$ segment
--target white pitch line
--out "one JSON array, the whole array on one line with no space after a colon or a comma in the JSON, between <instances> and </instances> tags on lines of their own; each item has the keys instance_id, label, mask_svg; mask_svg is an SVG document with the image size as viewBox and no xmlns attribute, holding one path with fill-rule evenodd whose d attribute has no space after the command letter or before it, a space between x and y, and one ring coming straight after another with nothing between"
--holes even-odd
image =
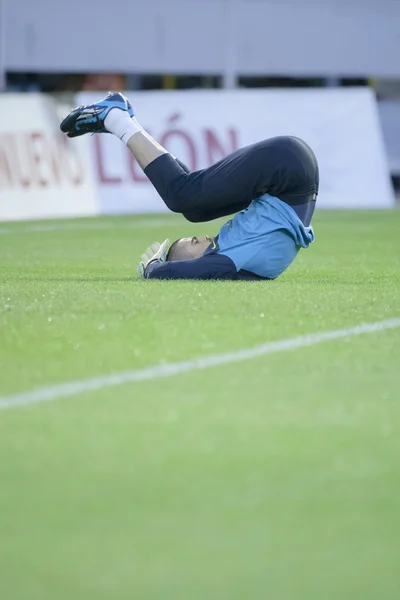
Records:
<instances>
[{"instance_id":1,"label":"white pitch line","mask_svg":"<svg viewBox=\"0 0 400 600\"><path fill-rule=\"evenodd\" d=\"M72 381L8 396L0 397L0 409L7 409L55 400L59 398L72 396L86 392L138 382L176 375L196 370L200 370L243 361L266 355L314 345L322 342L377 332L400 327L400 318L395 318L388 320L363 324L349 328L306 335L267 343L248 349L244 349L231 352L206 356L187 361L153 366L138 370L127 371L84 380Z\"/></svg>"},{"instance_id":2,"label":"white pitch line","mask_svg":"<svg viewBox=\"0 0 400 600\"><path fill-rule=\"evenodd\" d=\"M157 219L145 219L135 222L105 222L85 222L52 224L33 225L29 225L18 227L0 227L0 235L18 234L53 231L72 231L126 229L138 229L142 228L180 225L181 221L165 218L166 219L159 218Z\"/></svg>"}]
</instances>

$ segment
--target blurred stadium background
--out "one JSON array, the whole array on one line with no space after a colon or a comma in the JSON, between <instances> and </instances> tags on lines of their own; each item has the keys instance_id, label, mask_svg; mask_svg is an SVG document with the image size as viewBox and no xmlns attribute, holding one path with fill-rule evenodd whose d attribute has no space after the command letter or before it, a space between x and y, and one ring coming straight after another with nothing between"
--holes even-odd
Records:
<instances>
[{"instance_id":1,"label":"blurred stadium background","mask_svg":"<svg viewBox=\"0 0 400 600\"><path fill-rule=\"evenodd\" d=\"M81 172L74 159L78 144L61 156L56 122L71 106L89 101L108 89L128 90L140 118L153 134L195 168L208 165L239 145L279 133L299 134L313 146L321 163L321 206L378 207L393 203L393 193L382 187L389 171L394 192L400 191L400 91L399 38L400 4L394 0L323 0L319 1L217 0L150 0L144 3L115 0L111 7L107 3L55 2L50 10L46 0L0 0L0 84L2 108L0 119L2 199L0 205L0 219L27 218L85 214L158 211L164 208L136 166L129 161L115 140L103 139L79 144ZM72 180L65 173L57 174L49 163L49 143L56 161L68 162ZM75 204L69 195L47 200L52 191L64 191L75 177ZM360 100L360 88L372 90L375 106L363 109L367 100ZM216 103L220 90L230 91L230 95ZM305 106L294 96L301 88ZM47 95L28 99L33 92ZM27 154L32 167L24 165ZM278 98L271 89L283 92ZM330 191L337 200L326 198ZM237 93L247 91L245 99ZM347 130L349 141L342 138ZM174 89L185 93L173 95Z\"/></svg>"},{"instance_id":2,"label":"blurred stadium background","mask_svg":"<svg viewBox=\"0 0 400 600\"><path fill-rule=\"evenodd\" d=\"M397 600L400 596L400 522L398 515L400 493L399 338L400 259L398 198L400 189L400 0L0 0L0 600L243 600ZM316 242L275 282L144 282L136 279L137 258L151 241L199 234L198 226L168 213L125 147L111 135L69 140L60 134L59 123L71 107L97 98L109 90L126 90L140 122L193 170L209 164L239 146L273 135L298 134L313 147L320 163L321 187L315 218ZM225 364L219 356L287 339L286 351ZM305 348L296 345L300 336L338 332L340 337ZM211 360L208 371L188 368L186 361ZM180 365L171 377L158 377L170 363ZM362 323L372 323L367 335L352 335ZM200 233L217 233L218 221Z\"/></svg>"}]
</instances>

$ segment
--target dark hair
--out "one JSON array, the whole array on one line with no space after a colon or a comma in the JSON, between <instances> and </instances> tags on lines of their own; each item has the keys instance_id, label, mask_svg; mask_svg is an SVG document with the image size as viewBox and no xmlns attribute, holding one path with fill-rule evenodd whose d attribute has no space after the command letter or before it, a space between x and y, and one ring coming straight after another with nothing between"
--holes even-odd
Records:
<instances>
[{"instance_id":1,"label":"dark hair","mask_svg":"<svg viewBox=\"0 0 400 600\"><path fill-rule=\"evenodd\" d=\"M175 260L174 256L177 245L181 238L178 239L172 243L168 251L166 258L167 261L171 261Z\"/></svg>"}]
</instances>

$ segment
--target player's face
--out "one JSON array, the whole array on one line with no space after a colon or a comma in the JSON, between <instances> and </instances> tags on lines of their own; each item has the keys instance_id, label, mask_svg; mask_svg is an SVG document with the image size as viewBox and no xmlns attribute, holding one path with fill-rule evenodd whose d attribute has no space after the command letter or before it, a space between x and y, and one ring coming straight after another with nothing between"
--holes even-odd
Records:
<instances>
[{"instance_id":1,"label":"player's face","mask_svg":"<svg viewBox=\"0 0 400 600\"><path fill-rule=\"evenodd\" d=\"M199 237L194 237L182 238L177 242L172 260L181 260L194 259L203 256L205 251L213 240L207 236L201 236Z\"/></svg>"}]
</instances>

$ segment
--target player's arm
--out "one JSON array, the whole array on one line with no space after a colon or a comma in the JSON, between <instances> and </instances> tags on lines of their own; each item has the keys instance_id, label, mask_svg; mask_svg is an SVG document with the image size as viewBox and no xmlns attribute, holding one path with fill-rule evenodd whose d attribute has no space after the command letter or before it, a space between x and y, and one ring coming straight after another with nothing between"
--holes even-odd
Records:
<instances>
[{"instance_id":1,"label":"player's arm","mask_svg":"<svg viewBox=\"0 0 400 600\"><path fill-rule=\"evenodd\" d=\"M138 268L138 277L144 279L157 279L172 280L183 279L206 280L239 280L263 279L263 278L243 270L238 272L235 264L232 259L225 255L217 253L211 253L199 258L179 261L166 261L166 257L169 241L165 240L162 244L156 243L152 244L145 252L142 256Z\"/></svg>"},{"instance_id":2,"label":"player's arm","mask_svg":"<svg viewBox=\"0 0 400 600\"><path fill-rule=\"evenodd\" d=\"M238 274L234 263L229 257L218 254L210 254L199 258L187 260L163 262L159 260L153 260L149 262L144 271L144 278L149 279L193 279L200 280L223 279L235 280L238 279Z\"/></svg>"}]
</instances>

